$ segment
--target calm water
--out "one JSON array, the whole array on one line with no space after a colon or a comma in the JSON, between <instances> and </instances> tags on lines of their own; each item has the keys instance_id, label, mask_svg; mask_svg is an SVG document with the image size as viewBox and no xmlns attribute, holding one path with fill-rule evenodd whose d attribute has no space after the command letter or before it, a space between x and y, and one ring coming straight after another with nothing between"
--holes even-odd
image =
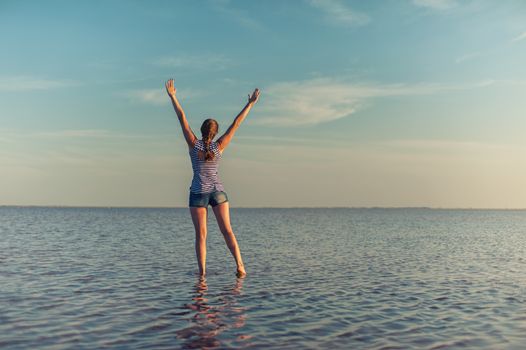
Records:
<instances>
[{"instance_id":1,"label":"calm water","mask_svg":"<svg viewBox=\"0 0 526 350\"><path fill-rule=\"evenodd\" d=\"M11 349L113 348L118 349L189 349L260 348L293 349L301 348L426 349L452 348L523 349L526 345L526 211L491 211L399 209L232 209L232 222L240 244L249 276L243 280L235 279L235 265L224 244L211 212L208 246L208 276L204 282L197 279L193 243L193 229L187 209L4 208L0 209L0 348Z\"/></svg>"}]
</instances>

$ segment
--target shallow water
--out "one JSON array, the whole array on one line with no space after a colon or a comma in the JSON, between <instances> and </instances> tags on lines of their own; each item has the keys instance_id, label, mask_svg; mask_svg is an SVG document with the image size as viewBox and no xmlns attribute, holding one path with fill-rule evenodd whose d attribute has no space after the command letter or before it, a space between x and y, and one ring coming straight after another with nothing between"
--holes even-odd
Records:
<instances>
[{"instance_id":1,"label":"shallow water","mask_svg":"<svg viewBox=\"0 0 526 350\"><path fill-rule=\"evenodd\" d=\"M11 349L113 348L120 349L270 348L281 349L313 348L424 349L460 348L521 349L526 343L526 211L391 209L232 209L232 222L241 247L249 276L242 280L235 278L235 265L224 244L211 213L208 243L208 277L203 281L198 280L193 247L193 229L187 209L2 208L0 215L0 348Z\"/></svg>"}]
</instances>

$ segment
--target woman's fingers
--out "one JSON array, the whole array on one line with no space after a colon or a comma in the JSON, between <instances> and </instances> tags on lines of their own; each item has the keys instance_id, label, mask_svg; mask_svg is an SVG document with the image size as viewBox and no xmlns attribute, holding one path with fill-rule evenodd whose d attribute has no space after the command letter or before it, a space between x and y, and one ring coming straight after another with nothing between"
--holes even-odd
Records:
<instances>
[{"instance_id":1,"label":"woman's fingers","mask_svg":"<svg viewBox=\"0 0 526 350\"><path fill-rule=\"evenodd\" d=\"M253 93L253 97L254 101L257 101L259 97L260 92L258 88L256 88Z\"/></svg>"},{"instance_id":2,"label":"woman's fingers","mask_svg":"<svg viewBox=\"0 0 526 350\"><path fill-rule=\"evenodd\" d=\"M167 80L165 84L166 89L169 94L175 94L176 90L174 86L174 78Z\"/></svg>"},{"instance_id":3,"label":"woman's fingers","mask_svg":"<svg viewBox=\"0 0 526 350\"><path fill-rule=\"evenodd\" d=\"M165 84L166 90L169 95L175 95L176 90L174 86L174 81L173 79L169 79Z\"/></svg>"},{"instance_id":4,"label":"woman's fingers","mask_svg":"<svg viewBox=\"0 0 526 350\"><path fill-rule=\"evenodd\" d=\"M258 100L259 94L259 89L256 88L253 92L253 93L248 95L248 97L249 101L254 102L256 102Z\"/></svg>"}]
</instances>

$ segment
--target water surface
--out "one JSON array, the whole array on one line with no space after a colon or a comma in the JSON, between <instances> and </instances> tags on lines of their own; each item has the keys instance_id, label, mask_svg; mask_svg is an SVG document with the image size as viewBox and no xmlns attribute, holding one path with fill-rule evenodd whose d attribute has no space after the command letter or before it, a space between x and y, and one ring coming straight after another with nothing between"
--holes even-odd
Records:
<instances>
[{"instance_id":1,"label":"water surface","mask_svg":"<svg viewBox=\"0 0 526 350\"><path fill-rule=\"evenodd\" d=\"M232 209L232 223L240 244L249 275L243 280L235 278L235 267L211 213L209 225L207 279L197 278L193 244L193 228L187 209L33 208L0 207L0 349L96 349L100 348L131 349L267 348L284 349L312 348L415 349L521 349L526 341L526 211L388 209Z\"/></svg>"}]
</instances>

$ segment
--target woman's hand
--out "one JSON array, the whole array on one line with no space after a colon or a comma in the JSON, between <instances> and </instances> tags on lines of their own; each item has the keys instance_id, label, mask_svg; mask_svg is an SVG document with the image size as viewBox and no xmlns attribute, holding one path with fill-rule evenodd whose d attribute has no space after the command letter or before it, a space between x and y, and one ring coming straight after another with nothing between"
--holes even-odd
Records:
<instances>
[{"instance_id":1,"label":"woman's hand","mask_svg":"<svg viewBox=\"0 0 526 350\"><path fill-rule=\"evenodd\" d=\"M174 81L173 79L169 79L166 83L165 85L166 89L167 92L170 97L175 97L176 93L176 89L174 86Z\"/></svg>"},{"instance_id":2,"label":"woman's hand","mask_svg":"<svg viewBox=\"0 0 526 350\"><path fill-rule=\"evenodd\" d=\"M252 94L253 95L248 95L248 102L254 104L258 101L260 93L260 91L257 87Z\"/></svg>"}]
</instances>

